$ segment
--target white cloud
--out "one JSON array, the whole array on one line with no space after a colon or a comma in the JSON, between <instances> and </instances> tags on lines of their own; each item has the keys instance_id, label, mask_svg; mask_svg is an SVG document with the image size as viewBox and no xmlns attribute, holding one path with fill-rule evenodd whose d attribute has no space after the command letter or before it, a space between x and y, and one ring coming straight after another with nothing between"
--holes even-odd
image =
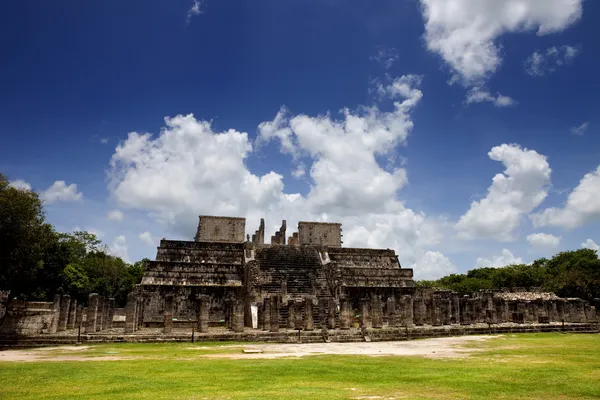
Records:
<instances>
[{"instance_id":1,"label":"white cloud","mask_svg":"<svg viewBox=\"0 0 600 400\"><path fill-rule=\"evenodd\" d=\"M552 226L558 226L569 229L578 227L590 222L600 220L600 165L596 170L585 175L581 180L576 188L569 194L566 205L562 208L549 208L540 213L536 214L531 217L535 227Z\"/></svg>"},{"instance_id":2,"label":"white cloud","mask_svg":"<svg viewBox=\"0 0 600 400\"><path fill-rule=\"evenodd\" d=\"M487 102L491 102L495 106L500 108L513 106L517 104L515 100L507 96L502 95L498 93L498 94L494 96L489 92L479 87L473 87L467 94L466 104Z\"/></svg>"},{"instance_id":3,"label":"white cloud","mask_svg":"<svg viewBox=\"0 0 600 400\"><path fill-rule=\"evenodd\" d=\"M305 176L306 172L304 164L301 164L296 167L296 169L292 172L292 176L296 178L297 179L299 179Z\"/></svg>"},{"instance_id":4,"label":"white cloud","mask_svg":"<svg viewBox=\"0 0 600 400\"><path fill-rule=\"evenodd\" d=\"M112 210L107 213L107 217L109 220L118 221L122 221L124 218L124 214L122 211L118 210L114 209L116 210Z\"/></svg>"},{"instance_id":5,"label":"white cloud","mask_svg":"<svg viewBox=\"0 0 600 400\"><path fill-rule=\"evenodd\" d=\"M514 144L504 144L493 148L487 155L493 160L502 162L506 169L504 173L495 175L486 197L478 201L474 201L467 213L462 216L456 226L462 238L471 239L483 238L504 241L514 240L514 231L519 227L522 216L539 206L546 197L549 189L551 170L545 156Z\"/></svg>"},{"instance_id":6,"label":"white cloud","mask_svg":"<svg viewBox=\"0 0 600 400\"><path fill-rule=\"evenodd\" d=\"M553 251L557 248L560 243L562 238L555 236L551 234L541 233L535 233L527 236L527 240L534 250L540 252L544 252L544 253Z\"/></svg>"},{"instance_id":7,"label":"white cloud","mask_svg":"<svg viewBox=\"0 0 600 400\"><path fill-rule=\"evenodd\" d=\"M535 30L539 36L562 31L580 19L582 14L582 0L420 0L425 24L425 40L428 49L440 55L452 70L454 80L459 80L469 85L483 81L496 71L502 62L498 40L503 34Z\"/></svg>"},{"instance_id":8,"label":"white cloud","mask_svg":"<svg viewBox=\"0 0 600 400\"><path fill-rule=\"evenodd\" d=\"M101 138L100 141L103 144L108 144L109 140L108 138Z\"/></svg>"},{"instance_id":9,"label":"white cloud","mask_svg":"<svg viewBox=\"0 0 600 400\"><path fill-rule=\"evenodd\" d=\"M110 254L116 257L120 257L124 262L131 263L128 252L128 246L126 238L124 235L120 235L115 237L112 243L108 248Z\"/></svg>"},{"instance_id":10,"label":"white cloud","mask_svg":"<svg viewBox=\"0 0 600 400\"><path fill-rule=\"evenodd\" d=\"M19 180L10 181L9 184L10 187L17 189L30 191L32 189L31 185L27 182L19 179Z\"/></svg>"},{"instance_id":11,"label":"white cloud","mask_svg":"<svg viewBox=\"0 0 600 400\"><path fill-rule=\"evenodd\" d=\"M589 122L585 122L580 125L571 129L571 133L577 135L584 135L587 130L589 126Z\"/></svg>"},{"instance_id":12,"label":"white cloud","mask_svg":"<svg viewBox=\"0 0 600 400\"><path fill-rule=\"evenodd\" d=\"M449 259L440 252L426 251L420 259L411 267L414 269L415 279L420 280L426 279L431 280L438 279L442 277L453 273L457 273L457 268Z\"/></svg>"},{"instance_id":13,"label":"white cloud","mask_svg":"<svg viewBox=\"0 0 600 400\"><path fill-rule=\"evenodd\" d=\"M540 77L555 72L558 67L571 63L579 52L577 47L567 45L559 47L550 47L545 52L535 51L525 62L525 70L529 75Z\"/></svg>"},{"instance_id":14,"label":"white cloud","mask_svg":"<svg viewBox=\"0 0 600 400\"><path fill-rule=\"evenodd\" d=\"M61 201L77 201L82 199L83 195L77 189L77 184L66 185L65 181L59 180L61 181L56 181L46 190L40 194L41 199L47 204L50 204Z\"/></svg>"},{"instance_id":15,"label":"white cloud","mask_svg":"<svg viewBox=\"0 0 600 400\"><path fill-rule=\"evenodd\" d=\"M398 51L394 48L390 48L386 49L379 49L376 55L369 58L377 62L386 69L391 68L395 62L399 59Z\"/></svg>"},{"instance_id":16,"label":"white cloud","mask_svg":"<svg viewBox=\"0 0 600 400\"><path fill-rule=\"evenodd\" d=\"M188 9L187 14L187 18L186 22L189 24L194 16L197 16L205 12L201 8L203 5L203 0L193 0L192 6Z\"/></svg>"},{"instance_id":17,"label":"white cloud","mask_svg":"<svg viewBox=\"0 0 600 400\"><path fill-rule=\"evenodd\" d=\"M501 255L497 256L493 256L490 258L483 258L481 257L477 258L475 268L497 268L515 264L522 264L523 260L519 257L514 256L508 249L503 249Z\"/></svg>"},{"instance_id":18,"label":"white cloud","mask_svg":"<svg viewBox=\"0 0 600 400\"><path fill-rule=\"evenodd\" d=\"M149 246L157 246L156 241L152 236L150 232L146 231L139 235L139 239L143 242Z\"/></svg>"},{"instance_id":19,"label":"white cloud","mask_svg":"<svg viewBox=\"0 0 600 400\"><path fill-rule=\"evenodd\" d=\"M590 249L596 251L600 251L600 245L596 244L592 239L588 239L580 245L583 248Z\"/></svg>"},{"instance_id":20,"label":"white cloud","mask_svg":"<svg viewBox=\"0 0 600 400\"><path fill-rule=\"evenodd\" d=\"M158 136L131 132L126 141L118 145L112 157L109 175L111 193L119 203L131 207L150 211L152 216L168 225L170 230L191 238L195 230L198 214L242 216L247 218L247 231L251 232L258 227L260 217L265 217L268 231L274 232L282 219L287 219L290 234L299 220L336 221L343 223L345 246L360 246L396 249L404 265L412 265L423 256L425 248L429 249L440 241L440 225L437 220L409 209L397 198L398 191L407 184L406 171L393 165L381 167L376 156L386 156L406 141L412 125L410 114L423 95L417 87L421 78L414 76L403 76L380 89L394 100L390 111L383 111L377 106L361 107L355 112L344 109L339 120L328 114L318 116L292 115L283 107L274 120L260 124L257 142L278 141L281 151L295 155L294 162L306 165L306 178L311 185L307 195L284 192L283 177L274 171L258 177L248 170L244 161L253 150L246 133L235 131L213 132L210 122L196 120L192 115L165 118L165 127Z\"/></svg>"}]
</instances>

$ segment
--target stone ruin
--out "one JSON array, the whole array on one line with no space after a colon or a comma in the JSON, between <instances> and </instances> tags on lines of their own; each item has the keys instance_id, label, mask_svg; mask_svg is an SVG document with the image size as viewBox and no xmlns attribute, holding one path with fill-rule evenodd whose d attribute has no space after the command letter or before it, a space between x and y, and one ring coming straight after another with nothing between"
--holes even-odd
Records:
<instances>
[{"instance_id":1,"label":"stone ruin","mask_svg":"<svg viewBox=\"0 0 600 400\"><path fill-rule=\"evenodd\" d=\"M53 303L13 301L8 310L0 334L36 335L66 331L79 328L81 333L90 334L118 328L128 335L147 329L169 334L176 328L193 329L201 333L220 327L233 331L274 332L294 330L311 331L318 329L326 335L329 330L345 331L354 329L364 333L366 329L399 328L415 331L440 327L458 329L462 326L497 326L501 324L597 324L600 320L600 302L593 305L580 299L566 299L534 289L486 290L464 296L442 289L416 287L412 269L402 268L395 252L389 249L342 248L342 229L340 223L298 222L298 230L286 238L286 221L270 238L270 244L265 243L265 225L263 219L253 236L245 236L245 218L200 216L195 241L161 240L156 259L147 265L142 281L128 296L125 309L115 308L114 300L91 294L85 307L67 296L57 296Z\"/></svg>"}]
</instances>

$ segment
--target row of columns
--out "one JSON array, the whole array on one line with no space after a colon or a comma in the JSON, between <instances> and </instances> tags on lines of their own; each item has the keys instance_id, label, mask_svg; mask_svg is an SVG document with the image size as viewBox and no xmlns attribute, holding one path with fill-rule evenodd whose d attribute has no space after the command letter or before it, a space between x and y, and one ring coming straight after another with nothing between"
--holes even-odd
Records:
<instances>
[{"instance_id":1,"label":"row of columns","mask_svg":"<svg viewBox=\"0 0 600 400\"><path fill-rule=\"evenodd\" d=\"M129 334L133 333L141 328L143 324L143 313L144 305L143 300L139 298L132 292L130 292L127 297L127 300L125 308L125 326L124 333ZM165 327L164 329L165 333L170 333L170 329L172 329L172 311L171 313L170 324L166 324L166 314L165 317Z\"/></svg>"},{"instance_id":2,"label":"row of columns","mask_svg":"<svg viewBox=\"0 0 600 400\"><path fill-rule=\"evenodd\" d=\"M115 302L114 298L106 298L96 293L89 294L88 302L88 306L86 310L86 314L85 333L93 333L113 328L112 327L115 309ZM83 307L81 310L81 317L75 319L83 320Z\"/></svg>"},{"instance_id":3,"label":"row of columns","mask_svg":"<svg viewBox=\"0 0 600 400\"><path fill-rule=\"evenodd\" d=\"M55 295L53 302L54 317L50 327L50 333L60 332L74 329L79 327L83 327L85 333L92 333L112 328L115 306L115 301L113 298L107 299L95 293L89 295L88 307L78 304L77 300L68 295ZM86 315L86 321L85 326L83 326L84 315Z\"/></svg>"}]
</instances>

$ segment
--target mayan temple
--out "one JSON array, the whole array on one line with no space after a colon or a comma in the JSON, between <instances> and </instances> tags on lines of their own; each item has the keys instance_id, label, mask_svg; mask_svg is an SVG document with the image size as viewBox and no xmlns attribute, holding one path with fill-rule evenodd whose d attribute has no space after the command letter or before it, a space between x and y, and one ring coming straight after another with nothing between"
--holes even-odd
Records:
<instances>
[{"instance_id":1,"label":"mayan temple","mask_svg":"<svg viewBox=\"0 0 600 400\"><path fill-rule=\"evenodd\" d=\"M412 269L402 268L395 251L387 249L342 248L342 228L340 223L299 222L297 231L286 238L286 220L270 238L269 243L265 243L264 219L251 238L245 234L246 222L244 218L200 216L195 241L161 240L156 259L149 264L136 294L143 302L143 321L146 326L162 326L167 314L179 326L194 325L203 309L210 325L226 320L231 325L252 326L252 310L255 306L255 314L271 313L270 308L278 308L279 322L292 324L290 314L294 308L303 310L304 315L313 311L316 321L319 312L331 309L361 309L363 303L372 299L394 299L399 302L403 295L412 295L415 286Z\"/></svg>"}]
</instances>

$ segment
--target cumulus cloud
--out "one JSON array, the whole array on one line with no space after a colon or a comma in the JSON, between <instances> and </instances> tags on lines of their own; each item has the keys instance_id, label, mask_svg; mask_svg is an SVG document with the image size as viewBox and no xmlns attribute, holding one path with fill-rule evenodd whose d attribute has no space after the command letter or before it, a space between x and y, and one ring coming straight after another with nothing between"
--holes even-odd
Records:
<instances>
[{"instance_id":1,"label":"cumulus cloud","mask_svg":"<svg viewBox=\"0 0 600 400\"><path fill-rule=\"evenodd\" d=\"M203 11L201 7L203 6L203 0L193 0L192 5L188 10L187 13L187 18L186 22L189 24L194 16L197 16L203 13L205 12Z\"/></svg>"},{"instance_id":2,"label":"cumulus cloud","mask_svg":"<svg viewBox=\"0 0 600 400\"><path fill-rule=\"evenodd\" d=\"M445 256L440 252L426 251L420 259L411 267L414 269L415 279L420 280L426 279L429 280L434 280L453 273L457 272L456 266L451 262L449 258Z\"/></svg>"},{"instance_id":3,"label":"cumulus cloud","mask_svg":"<svg viewBox=\"0 0 600 400\"><path fill-rule=\"evenodd\" d=\"M399 58L398 51L394 48L383 48L378 50L377 54L375 56L371 56L370 59L378 63L386 69L390 69L393 65Z\"/></svg>"},{"instance_id":4,"label":"cumulus cloud","mask_svg":"<svg viewBox=\"0 0 600 400\"><path fill-rule=\"evenodd\" d=\"M587 130L589 126L589 122L585 122L580 125L576 127L571 128L571 133L577 135L584 135Z\"/></svg>"},{"instance_id":5,"label":"cumulus cloud","mask_svg":"<svg viewBox=\"0 0 600 400\"><path fill-rule=\"evenodd\" d=\"M145 231L139 235L139 239L143 242L149 246L157 246L156 241L153 237L151 233L147 231Z\"/></svg>"},{"instance_id":6,"label":"cumulus cloud","mask_svg":"<svg viewBox=\"0 0 600 400\"><path fill-rule=\"evenodd\" d=\"M572 62L579 52L577 47L564 45L560 47L551 47L544 51L535 51L525 62L525 70L530 75L540 77L555 72L557 68Z\"/></svg>"},{"instance_id":7,"label":"cumulus cloud","mask_svg":"<svg viewBox=\"0 0 600 400\"><path fill-rule=\"evenodd\" d=\"M534 250L540 252L550 252L556 250L562 238L555 236L551 234L541 233L535 233L527 236L527 240Z\"/></svg>"},{"instance_id":8,"label":"cumulus cloud","mask_svg":"<svg viewBox=\"0 0 600 400\"><path fill-rule=\"evenodd\" d=\"M580 245L583 248L590 249L595 251L599 251L600 249L600 245L596 244L592 239L588 239Z\"/></svg>"},{"instance_id":9,"label":"cumulus cloud","mask_svg":"<svg viewBox=\"0 0 600 400\"><path fill-rule=\"evenodd\" d=\"M579 227L587 223L600 220L600 165L596 170L587 174L582 178L577 187L569 194L565 206L561 208L547 208L543 212L535 214L531 217L535 227L556 226L570 229Z\"/></svg>"},{"instance_id":10,"label":"cumulus cloud","mask_svg":"<svg viewBox=\"0 0 600 400\"><path fill-rule=\"evenodd\" d=\"M275 141L284 153L292 155L293 162L306 167L305 176L311 187L306 195L284 192L283 176L273 171L260 176L248 170L244 161L254 151L247 134L232 129L222 132L214 132L210 122L197 120L191 115L167 118L160 134L155 137L148 133L130 132L126 141L118 145L111 159L109 175L111 193L120 204L149 211L157 219L167 224L170 230L192 238L199 214L242 216L247 218L247 232L257 228L261 217L265 217L268 231L274 231L285 218L291 228L300 220L337 221L343 224L345 246L392 248L398 252L403 263L410 266L423 257L424 251L440 241L439 221L407 208L397 197L398 191L408 183L405 169L391 165L381 166L377 160L378 156L387 156L406 141L413 124L409 115L423 95L418 88L420 77L410 75L393 80L379 88L392 102L389 110L383 110L377 105L360 108L354 111L343 109L338 119L329 114L315 116L293 115L283 107L272 120L259 125L257 143Z\"/></svg>"},{"instance_id":11,"label":"cumulus cloud","mask_svg":"<svg viewBox=\"0 0 600 400\"><path fill-rule=\"evenodd\" d=\"M473 87L467 94L466 104L489 102L500 108L512 106L518 104L515 100L507 96L502 95L498 93L497 95L493 95L489 92L479 87Z\"/></svg>"},{"instance_id":12,"label":"cumulus cloud","mask_svg":"<svg viewBox=\"0 0 600 400\"><path fill-rule=\"evenodd\" d=\"M118 210L112 210L107 213L107 217L109 220L118 221L122 221L124 218L124 214L122 211Z\"/></svg>"},{"instance_id":13,"label":"cumulus cloud","mask_svg":"<svg viewBox=\"0 0 600 400\"><path fill-rule=\"evenodd\" d=\"M477 258L475 268L497 268L515 264L522 264L523 260L519 257L514 256L512 252L507 249L503 249L500 255L489 258L483 258L481 257Z\"/></svg>"},{"instance_id":14,"label":"cumulus cloud","mask_svg":"<svg viewBox=\"0 0 600 400\"><path fill-rule=\"evenodd\" d=\"M124 261L128 263L132 263L129 257L128 248L128 244L125 235L120 235L115 237L112 243L108 246L108 253L116 257L120 257Z\"/></svg>"},{"instance_id":15,"label":"cumulus cloud","mask_svg":"<svg viewBox=\"0 0 600 400\"><path fill-rule=\"evenodd\" d=\"M30 191L32 189L31 185L27 182L23 180L17 179L19 180L10 181L9 184L10 187L17 189Z\"/></svg>"},{"instance_id":16,"label":"cumulus cloud","mask_svg":"<svg viewBox=\"0 0 600 400\"><path fill-rule=\"evenodd\" d=\"M61 201L77 201L82 199L83 197L82 193L78 192L77 184L73 184L67 185L64 181L60 180L54 182L51 186L40 194L41 199L47 204L50 204Z\"/></svg>"},{"instance_id":17,"label":"cumulus cloud","mask_svg":"<svg viewBox=\"0 0 600 400\"><path fill-rule=\"evenodd\" d=\"M503 34L527 31L535 31L540 36L562 31L580 19L582 14L582 0L420 0L425 26L425 40L428 49L440 55L450 68L454 79L470 85L485 80L500 67L502 60L498 40Z\"/></svg>"},{"instance_id":18,"label":"cumulus cloud","mask_svg":"<svg viewBox=\"0 0 600 400\"><path fill-rule=\"evenodd\" d=\"M484 238L502 241L509 241L514 239L514 231L519 227L522 216L539 206L546 197L549 191L551 170L545 156L514 144L502 144L491 149L488 155L492 160L502 162L506 169L503 173L495 175L486 197L472 203L470 209L461 217L456 226L462 238L471 239Z\"/></svg>"}]
</instances>

